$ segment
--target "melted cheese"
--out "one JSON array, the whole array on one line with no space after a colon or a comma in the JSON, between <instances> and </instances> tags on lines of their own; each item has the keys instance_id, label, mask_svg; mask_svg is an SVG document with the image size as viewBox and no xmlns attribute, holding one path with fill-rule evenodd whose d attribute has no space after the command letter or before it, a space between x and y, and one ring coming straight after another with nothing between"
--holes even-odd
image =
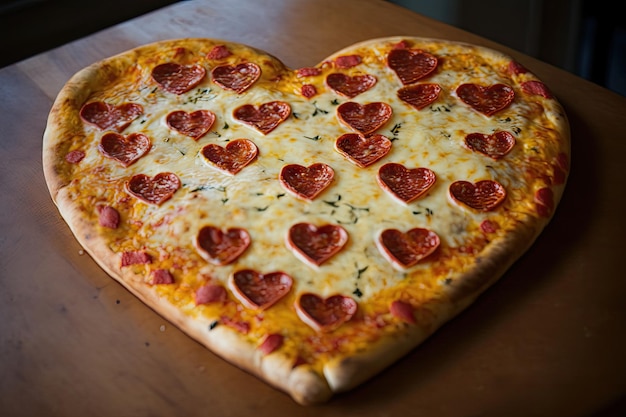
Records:
<instances>
[{"instance_id":1,"label":"melted cheese","mask_svg":"<svg viewBox=\"0 0 626 417\"><path fill-rule=\"evenodd\" d=\"M232 273L245 267L264 273L283 270L295 279L291 294L263 313L242 311L229 304L229 313L251 324L250 337L258 339L264 334L281 331L291 332L285 347L308 357L325 357L329 351L353 350L393 329L388 302L402 297L423 306L419 314L430 318L429 304L443 299L445 280L459 275L488 242L477 229L482 221L488 218L500 225L497 234L510 232L520 217L533 215L532 196L543 180L526 176L519 168L533 165L538 172L546 173L547 161L559 151L559 120L553 122L543 111L544 99L528 100L505 72L477 55L454 45L433 51L428 43L421 47L440 57L440 67L426 81L443 87L437 101L418 112L395 95L402 85L393 71L385 63L391 42L352 51L364 57L362 64L340 71L350 75L371 74L378 78L375 87L349 100L326 87L325 76L338 70L329 64L320 65L321 75L300 78L277 63L243 47L229 46L234 54L218 64L252 61L261 65L262 77L242 95L213 84L209 71L217 63L205 59L210 44L186 52L185 59L205 66L208 75L197 87L179 96L163 91L149 76L155 64L175 60L174 52L139 58L122 83L113 83L91 94L87 101L101 100L111 104L139 103L145 112L122 133L141 132L149 136L153 144L148 154L126 169L97 151L103 132L86 124L74 144L86 150L86 158L74 168L70 188L97 229L97 203L113 204L121 213L123 224L117 231L102 230L114 253L145 248L155 258L151 268L169 268L177 284L161 286L157 291L190 314L220 317L225 307L193 305L193 291L207 281L225 284ZM335 139L351 130L338 121L337 106L347 100L365 104L382 100L394 109L390 121L376 131L393 141L390 153L368 168L358 168L334 149ZM312 292L324 297L338 293L354 297L363 315L350 326L341 327L332 338L316 334L299 321L292 307L298 293ZM301 222L342 225L350 235L347 245L329 261L316 268L301 261L284 243L289 226ZM393 268L374 243L382 230L392 228L406 231L417 226L435 231L441 239L440 253L403 272ZM216 267L200 258L192 243L201 226L246 228L253 242L243 255L230 265ZM399 203L380 188L375 178L379 167L388 162L397 162L409 168L426 167L436 172L436 183L426 195L408 204ZM334 183L313 201L302 201L285 191L277 177L285 164L310 165L317 162L324 162L335 170ZM447 188L456 180L476 181L487 179L498 180L509 193L503 207L494 212L478 213L451 201ZM489 118L475 111L455 97L455 88L462 83L494 84L505 83L514 86L517 97L508 108ZM211 168L199 151L209 143L224 145L237 138L251 139L259 149L258 158L235 176ZM155 207L126 194L123 184L134 174L155 175L161 172L174 172L183 185L166 203ZM277 100L290 104L292 115L267 136L233 118L233 110L244 104L258 105ZM209 110L218 116L210 132L196 141L169 129L164 120L173 110ZM514 134L517 143L508 157L495 161L463 146L464 136L476 132L488 134L502 129ZM315 85L318 94L309 99L298 94L303 83ZM549 153L533 163L537 148ZM336 341L344 335L351 341L349 348ZM315 343L304 348L298 341L305 339ZM150 281L142 266L137 272ZM553 150L544 143L554 141ZM497 62L503 69L507 62Z\"/></svg>"}]
</instances>

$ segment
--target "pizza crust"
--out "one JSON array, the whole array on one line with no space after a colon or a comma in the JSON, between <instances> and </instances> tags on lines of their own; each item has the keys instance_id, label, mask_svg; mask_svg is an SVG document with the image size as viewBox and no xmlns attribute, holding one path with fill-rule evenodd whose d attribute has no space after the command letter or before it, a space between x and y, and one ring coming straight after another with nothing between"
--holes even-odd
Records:
<instances>
[{"instance_id":1,"label":"pizza crust","mask_svg":"<svg viewBox=\"0 0 626 417\"><path fill-rule=\"evenodd\" d=\"M267 78L287 70L280 61L255 49L220 40L184 39L146 45L96 63L76 73L61 90L51 110L44 135L43 160L44 175L53 200L78 241L97 263L109 274L143 302L217 355L287 393L299 404L314 404L328 401L334 394L352 389L385 369L416 347L443 325L473 303L476 298L500 278L511 265L525 253L554 215L554 211L548 216L541 217L532 212L532 208L525 207L527 214L518 214L517 224L487 245L487 249L476 256L472 264L464 267L449 277L451 284L446 286L436 304L430 306L431 319L415 324L396 322L394 332L378 338L365 348L331 357L319 368L308 364L295 366L293 357L279 350L266 355L257 349L259 342L223 324L213 325L221 317L206 315L189 315L188 311L173 303L159 293L157 286L148 285L141 266L125 269L120 266L121 254L113 249L106 230L98 225L95 205L79 205L71 185L81 173L80 168L68 165L64 156L71 150L82 145L80 109L93 93L113 80L124 77L124 71L133 66L140 56L149 53L158 54L166 44L169 50L174 46L226 45L236 51L240 46L248 53L255 53L266 58ZM330 62L341 56L358 53L366 54L370 50L408 40L418 45L436 45L446 47L461 47L505 66L511 58L490 49L461 43L414 37L392 37L369 40L345 48L331 55L325 62ZM543 102L547 114L563 142L554 145L569 153L569 126L564 112L556 100ZM552 187L554 208L559 204L565 186L566 176L562 184ZM92 197L94 204L99 200Z\"/></svg>"},{"instance_id":2,"label":"pizza crust","mask_svg":"<svg viewBox=\"0 0 626 417\"><path fill-rule=\"evenodd\" d=\"M455 317L474 302L476 298L497 281L532 244L543 228L543 224L525 228L490 246L490 251L482 255L471 270L466 271L448 290L449 303L439 305L433 321L421 326L405 324L403 329L392 336L380 340L365 351L332 360L323 366L323 376L305 366L293 367L292 360L279 352L265 356L239 334L226 326L219 326L208 332L212 319L190 320L188 316L172 305L162 300L154 289L137 280L134 274L119 275L119 257L98 239L91 239L93 229L62 191L56 199L63 216L67 220L80 243L103 269L143 302L194 339L222 358L289 394L294 400L303 405L319 404L327 401L335 394L351 390L384 370L414 349L447 322Z\"/></svg>"},{"instance_id":3,"label":"pizza crust","mask_svg":"<svg viewBox=\"0 0 626 417\"><path fill-rule=\"evenodd\" d=\"M258 377L290 395L299 403L308 405L327 401L335 392L321 375L305 366L294 367L291 359L278 352L265 356L240 334L226 326L217 326L209 331L210 325L219 318L198 317L193 321L180 309L162 299L154 287L148 286L134 274L129 272L121 273L119 268L120 256L109 249L103 240L94 235L94 230L81 211L73 204L71 198L61 190L57 195L56 202L63 217L67 221L79 243L101 268L141 301L181 330L219 356L236 366Z\"/></svg>"},{"instance_id":4,"label":"pizza crust","mask_svg":"<svg viewBox=\"0 0 626 417\"><path fill-rule=\"evenodd\" d=\"M334 393L348 391L368 380L410 352L446 323L472 304L482 293L500 279L513 263L523 255L539 235L544 225L534 222L516 233L512 233L493 243L488 251L477 258L475 264L461 275L452 279L453 283L447 287L447 302L438 304L433 320L426 326L406 325L398 332L391 337L384 338L369 347L367 351L360 352L344 358L339 358L326 364L324 368L324 375Z\"/></svg>"}]
</instances>

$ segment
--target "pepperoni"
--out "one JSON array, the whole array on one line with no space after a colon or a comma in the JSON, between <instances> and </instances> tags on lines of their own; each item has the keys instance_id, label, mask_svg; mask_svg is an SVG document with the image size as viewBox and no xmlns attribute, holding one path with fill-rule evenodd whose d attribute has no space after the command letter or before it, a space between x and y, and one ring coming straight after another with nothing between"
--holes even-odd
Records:
<instances>
[{"instance_id":1,"label":"pepperoni","mask_svg":"<svg viewBox=\"0 0 626 417\"><path fill-rule=\"evenodd\" d=\"M199 110L189 113L182 110L178 110L167 115L166 120L168 127L184 135L197 140L206 134L214 124L216 117L213 112L206 110Z\"/></svg>"},{"instance_id":2,"label":"pepperoni","mask_svg":"<svg viewBox=\"0 0 626 417\"><path fill-rule=\"evenodd\" d=\"M174 283L174 278L170 271L166 269L158 269L152 271L151 275L152 277L151 281L151 285L165 285Z\"/></svg>"},{"instance_id":3,"label":"pepperoni","mask_svg":"<svg viewBox=\"0 0 626 417\"><path fill-rule=\"evenodd\" d=\"M282 298L290 291L293 284L293 280L288 274L281 272L274 272L266 274L261 274L253 270L248 269L235 272L229 280L229 284L235 296L248 308L253 309L265 310L272 306Z\"/></svg>"},{"instance_id":4,"label":"pepperoni","mask_svg":"<svg viewBox=\"0 0 626 417\"><path fill-rule=\"evenodd\" d=\"M327 85L333 90L344 97L352 98L372 88L377 82L377 78L371 75L367 74L351 76L340 73L332 73L327 76L326 81Z\"/></svg>"},{"instance_id":5,"label":"pepperoni","mask_svg":"<svg viewBox=\"0 0 626 417\"><path fill-rule=\"evenodd\" d=\"M196 249L201 256L208 261L216 265L226 265L235 261L238 257L242 255L249 246L251 242L250 236L245 229L237 228L231 228L225 231L213 226L204 226L198 233L194 241Z\"/></svg>"},{"instance_id":6,"label":"pepperoni","mask_svg":"<svg viewBox=\"0 0 626 417\"><path fill-rule=\"evenodd\" d=\"M296 368L296 367L304 365L308 363L302 356L298 355L294 361L292 367L292 369Z\"/></svg>"},{"instance_id":7,"label":"pepperoni","mask_svg":"<svg viewBox=\"0 0 626 417\"><path fill-rule=\"evenodd\" d=\"M296 70L296 73L298 77L307 77L320 75L322 72L322 70L318 68L312 67L305 67Z\"/></svg>"},{"instance_id":8,"label":"pepperoni","mask_svg":"<svg viewBox=\"0 0 626 417\"><path fill-rule=\"evenodd\" d=\"M474 184L467 181L456 181L450 185L449 190L451 197L455 200L469 207L479 211L490 211L498 207L506 199L506 191L504 187L496 181L490 180L482 180Z\"/></svg>"},{"instance_id":9,"label":"pepperoni","mask_svg":"<svg viewBox=\"0 0 626 417\"><path fill-rule=\"evenodd\" d=\"M374 134L366 136L356 133L348 133L339 137L335 143L335 149L349 160L358 166L364 168L374 163L387 155L391 148L392 142L385 136L378 134Z\"/></svg>"},{"instance_id":10,"label":"pepperoni","mask_svg":"<svg viewBox=\"0 0 626 417\"><path fill-rule=\"evenodd\" d=\"M207 55L207 58L211 60L220 60L232 55L232 52L224 45L215 45Z\"/></svg>"},{"instance_id":11,"label":"pepperoni","mask_svg":"<svg viewBox=\"0 0 626 417\"><path fill-rule=\"evenodd\" d=\"M305 200L313 200L324 190L331 184L334 178L334 170L329 166L323 163L316 163L306 167L296 164L287 165L282 168L279 175L279 179L284 188L295 196Z\"/></svg>"},{"instance_id":12,"label":"pepperoni","mask_svg":"<svg viewBox=\"0 0 626 417\"><path fill-rule=\"evenodd\" d=\"M99 101L85 104L81 109L79 114L82 120L103 130L112 129L121 132L143 113L143 106L133 103L125 103L117 106Z\"/></svg>"},{"instance_id":13,"label":"pepperoni","mask_svg":"<svg viewBox=\"0 0 626 417\"><path fill-rule=\"evenodd\" d=\"M209 144L202 148L201 153L208 163L221 171L231 175L235 175L254 160L258 154L258 148L253 142L247 139L237 139L229 142L224 148L217 144Z\"/></svg>"},{"instance_id":14,"label":"pepperoni","mask_svg":"<svg viewBox=\"0 0 626 417\"><path fill-rule=\"evenodd\" d=\"M541 204L537 204L536 206L536 210L540 217L548 218L551 216L552 212L547 206Z\"/></svg>"},{"instance_id":15,"label":"pepperoni","mask_svg":"<svg viewBox=\"0 0 626 417\"><path fill-rule=\"evenodd\" d=\"M313 97L317 94L317 90L315 86L310 84L306 84L301 87L301 93L304 97L309 98Z\"/></svg>"},{"instance_id":16,"label":"pepperoni","mask_svg":"<svg viewBox=\"0 0 626 417\"><path fill-rule=\"evenodd\" d=\"M225 288L221 285L212 284L208 284L202 286L197 289L194 295L194 300L196 305L209 304L213 303L222 302L227 299L227 293Z\"/></svg>"},{"instance_id":17,"label":"pepperoni","mask_svg":"<svg viewBox=\"0 0 626 417\"><path fill-rule=\"evenodd\" d=\"M569 168L569 162L567 154L560 152L555 159L555 162L552 163L553 171L552 183L556 185L560 185L565 184Z\"/></svg>"},{"instance_id":18,"label":"pepperoni","mask_svg":"<svg viewBox=\"0 0 626 417\"><path fill-rule=\"evenodd\" d=\"M191 51L190 51L184 47L178 47L175 49L174 56L175 57L177 58L185 56L187 53L191 53Z\"/></svg>"},{"instance_id":19,"label":"pepperoni","mask_svg":"<svg viewBox=\"0 0 626 417\"><path fill-rule=\"evenodd\" d=\"M226 316L221 316L220 320L223 324L233 328L243 334L247 334L250 330L250 325L248 322L242 321L236 321Z\"/></svg>"},{"instance_id":20,"label":"pepperoni","mask_svg":"<svg viewBox=\"0 0 626 417\"><path fill-rule=\"evenodd\" d=\"M82 161L86 155L84 151L80 150L75 150L68 152L65 157L65 160L69 163L76 164Z\"/></svg>"},{"instance_id":21,"label":"pepperoni","mask_svg":"<svg viewBox=\"0 0 626 417\"><path fill-rule=\"evenodd\" d=\"M274 333L266 336L262 343L257 347L265 356L275 351L281 347L284 341L284 336L278 333Z\"/></svg>"},{"instance_id":22,"label":"pepperoni","mask_svg":"<svg viewBox=\"0 0 626 417\"><path fill-rule=\"evenodd\" d=\"M166 172L157 174L153 179L144 174L138 174L134 176L127 182L126 187L128 192L135 197L148 203L156 205L160 205L171 198L176 191L180 188L181 184L180 179L173 173Z\"/></svg>"},{"instance_id":23,"label":"pepperoni","mask_svg":"<svg viewBox=\"0 0 626 417\"><path fill-rule=\"evenodd\" d=\"M347 69L355 66L361 63L362 62L362 58L360 56L356 55L347 55L345 56L341 56L337 57L334 61L336 67L342 69Z\"/></svg>"},{"instance_id":24,"label":"pepperoni","mask_svg":"<svg viewBox=\"0 0 626 417\"><path fill-rule=\"evenodd\" d=\"M560 185L565 184L567 176L567 173L561 169L558 165L552 165L553 169L552 184L556 185Z\"/></svg>"},{"instance_id":25,"label":"pepperoni","mask_svg":"<svg viewBox=\"0 0 626 417\"><path fill-rule=\"evenodd\" d=\"M309 223L299 223L292 226L289 230L287 239L289 246L294 252L299 257L309 264L319 266L328 260L340 251L344 247L348 240L348 234L343 227L329 224L318 227Z\"/></svg>"},{"instance_id":26,"label":"pepperoni","mask_svg":"<svg viewBox=\"0 0 626 417\"><path fill-rule=\"evenodd\" d=\"M147 136L141 133L134 133L124 136L117 133L109 132L102 136L100 143L98 147L101 153L107 157L118 161L122 166L127 167L134 163L148 152L151 148L151 141Z\"/></svg>"},{"instance_id":27,"label":"pepperoni","mask_svg":"<svg viewBox=\"0 0 626 417\"><path fill-rule=\"evenodd\" d=\"M411 84L431 74L437 68L438 60L436 56L421 50L415 49L402 49L395 48L390 51L387 56L387 65L393 70L404 85Z\"/></svg>"},{"instance_id":28,"label":"pepperoni","mask_svg":"<svg viewBox=\"0 0 626 417\"><path fill-rule=\"evenodd\" d=\"M357 303L352 298L338 294L324 299L315 294L309 293L304 293L298 299L296 305L296 310L300 319L315 330L321 332L329 332L336 329L353 317L357 310Z\"/></svg>"},{"instance_id":29,"label":"pepperoni","mask_svg":"<svg viewBox=\"0 0 626 417\"><path fill-rule=\"evenodd\" d=\"M409 303L400 300L396 300L391 303L389 308L390 312L393 316L398 318L408 323L415 324L416 320L414 316L414 310L413 306Z\"/></svg>"},{"instance_id":30,"label":"pepperoni","mask_svg":"<svg viewBox=\"0 0 626 417\"><path fill-rule=\"evenodd\" d=\"M261 69L257 64L248 62L249 63L241 63L237 65L225 65L216 67L210 72L213 78L213 82L225 89L232 90L239 94L240 94L250 88L259 78L261 74Z\"/></svg>"},{"instance_id":31,"label":"pepperoni","mask_svg":"<svg viewBox=\"0 0 626 417\"><path fill-rule=\"evenodd\" d=\"M127 251L122 253L121 262L122 267L133 265L142 264L149 264L152 262L152 258L149 254L144 251Z\"/></svg>"},{"instance_id":32,"label":"pepperoni","mask_svg":"<svg viewBox=\"0 0 626 417\"><path fill-rule=\"evenodd\" d=\"M262 133L267 135L291 115L291 108L288 103L280 101L272 101L256 107L250 104L244 105L235 109L233 116L238 120L252 126Z\"/></svg>"},{"instance_id":33,"label":"pepperoni","mask_svg":"<svg viewBox=\"0 0 626 417\"><path fill-rule=\"evenodd\" d=\"M120 223L120 215L118 211L114 208L107 205L101 206L97 206L97 210L99 215L99 222L100 226L105 227L112 229L116 229Z\"/></svg>"},{"instance_id":34,"label":"pepperoni","mask_svg":"<svg viewBox=\"0 0 626 417\"><path fill-rule=\"evenodd\" d=\"M553 98L553 95L548 88L543 82L539 81L532 80L530 81L526 81L521 83L521 90L525 93L531 95L538 95L543 97L549 99Z\"/></svg>"},{"instance_id":35,"label":"pepperoni","mask_svg":"<svg viewBox=\"0 0 626 417\"><path fill-rule=\"evenodd\" d=\"M430 169L421 167L408 169L401 164L395 163L387 163L380 168L377 177L378 182L381 187L403 203L409 203L422 196L433 186L436 181L436 174Z\"/></svg>"},{"instance_id":36,"label":"pepperoni","mask_svg":"<svg viewBox=\"0 0 626 417\"><path fill-rule=\"evenodd\" d=\"M495 160L502 158L510 152L515 145L516 141L513 135L506 131L499 131L492 134L470 133L465 138L465 144L470 150L481 153Z\"/></svg>"},{"instance_id":37,"label":"pepperoni","mask_svg":"<svg viewBox=\"0 0 626 417\"><path fill-rule=\"evenodd\" d=\"M497 223L491 220L487 219L480 223L480 228L483 232L488 234L495 233L498 229L499 227Z\"/></svg>"},{"instance_id":38,"label":"pepperoni","mask_svg":"<svg viewBox=\"0 0 626 417\"><path fill-rule=\"evenodd\" d=\"M537 212L543 217L550 217L553 211L555 206L554 199L554 194L551 188L545 187L536 191L534 198L537 205Z\"/></svg>"},{"instance_id":39,"label":"pepperoni","mask_svg":"<svg viewBox=\"0 0 626 417\"><path fill-rule=\"evenodd\" d=\"M510 86L503 84L495 84L487 87L474 84L463 84L456 88L456 94L462 101L483 114L490 116L508 107L512 102L515 95L514 91Z\"/></svg>"},{"instance_id":40,"label":"pepperoni","mask_svg":"<svg viewBox=\"0 0 626 417\"><path fill-rule=\"evenodd\" d=\"M179 95L185 93L199 84L206 77L206 70L201 65L192 65L186 66L175 63L165 63L157 66L153 69L151 74L154 81L167 91Z\"/></svg>"},{"instance_id":41,"label":"pepperoni","mask_svg":"<svg viewBox=\"0 0 626 417\"><path fill-rule=\"evenodd\" d=\"M510 61L507 67L507 71L512 75L517 75L524 74L528 72L528 69L525 67L520 63L514 60Z\"/></svg>"},{"instance_id":42,"label":"pepperoni","mask_svg":"<svg viewBox=\"0 0 626 417\"><path fill-rule=\"evenodd\" d=\"M410 48L411 45L410 44L407 40L402 40L392 46L392 49L406 49Z\"/></svg>"},{"instance_id":43,"label":"pepperoni","mask_svg":"<svg viewBox=\"0 0 626 417\"><path fill-rule=\"evenodd\" d=\"M422 228L415 228L404 233L396 229L386 229L381 233L377 242L379 250L392 264L400 269L405 269L415 265L423 259L433 254L440 245L440 238L435 232Z\"/></svg>"},{"instance_id":44,"label":"pepperoni","mask_svg":"<svg viewBox=\"0 0 626 417\"><path fill-rule=\"evenodd\" d=\"M418 84L401 88L397 94L400 99L418 110L420 110L437 100L441 91L441 87L437 84Z\"/></svg>"},{"instance_id":45,"label":"pepperoni","mask_svg":"<svg viewBox=\"0 0 626 417\"><path fill-rule=\"evenodd\" d=\"M392 108L388 104L380 102L375 102L364 105L354 102L345 102L338 106L337 110L337 114L340 121L352 129L365 135L372 133L384 125L392 117Z\"/></svg>"}]
</instances>

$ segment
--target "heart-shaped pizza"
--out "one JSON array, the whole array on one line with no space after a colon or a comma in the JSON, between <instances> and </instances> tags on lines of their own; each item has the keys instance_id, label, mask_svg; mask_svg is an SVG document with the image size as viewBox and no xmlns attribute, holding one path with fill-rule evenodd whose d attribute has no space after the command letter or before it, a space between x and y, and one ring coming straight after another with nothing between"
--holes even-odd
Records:
<instances>
[{"instance_id":1,"label":"heart-shaped pizza","mask_svg":"<svg viewBox=\"0 0 626 417\"><path fill-rule=\"evenodd\" d=\"M364 41L338 51L319 64L292 70L270 55L246 45L211 39L178 39L148 44L96 63L74 75L61 90L50 113L44 137L43 160L45 176L52 197L79 242L100 266L140 299L217 354L284 391L300 404L320 403L363 382L395 362L474 301L524 253L554 215L569 173L570 135L566 114L548 87L520 63L492 49L438 39L393 37Z\"/></svg>"}]
</instances>

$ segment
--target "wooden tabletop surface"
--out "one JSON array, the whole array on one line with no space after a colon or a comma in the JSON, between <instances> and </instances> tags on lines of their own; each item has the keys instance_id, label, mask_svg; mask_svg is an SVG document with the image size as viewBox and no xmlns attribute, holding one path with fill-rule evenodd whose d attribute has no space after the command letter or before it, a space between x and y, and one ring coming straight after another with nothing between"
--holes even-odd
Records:
<instances>
[{"instance_id":1,"label":"wooden tabletop surface","mask_svg":"<svg viewBox=\"0 0 626 417\"><path fill-rule=\"evenodd\" d=\"M180 2L0 70L0 413L4 416L352 416L618 416L626 410L626 229L625 212L626 98L552 66L495 43L380 0L200 0ZM473 305L403 359L367 383L320 406L303 407L261 381L218 358L147 307L106 274L80 248L50 198L42 172L42 134L53 99L72 74L95 61L152 41L184 37L218 38L248 44L280 58L289 68L312 66L339 49L362 40L393 35L422 36L464 41L499 49L513 56L547 83L568 113L572 131L572 170L565 194L553 221L527 253Z\"/></svg>"}]
</instances>

